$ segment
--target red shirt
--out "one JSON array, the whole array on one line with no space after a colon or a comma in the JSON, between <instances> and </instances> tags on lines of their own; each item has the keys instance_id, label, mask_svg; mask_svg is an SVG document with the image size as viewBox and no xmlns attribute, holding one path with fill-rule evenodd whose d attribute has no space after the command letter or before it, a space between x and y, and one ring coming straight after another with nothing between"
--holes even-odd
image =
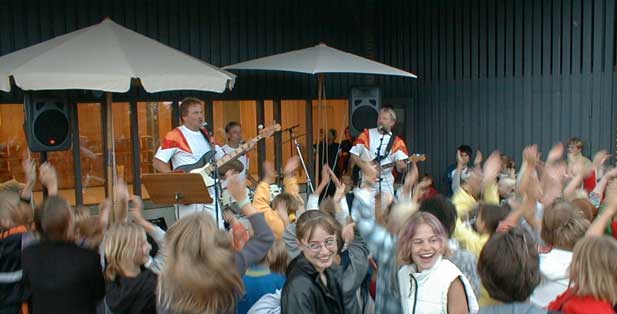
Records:
<instances>
[{"instance_id":1,"label":"red shirt","mask_svg":"<svg viewBox=\"0 0 617 314\"><path fill-rule=\"evenodd\" d=\"M575 296L572 289L568 289L549 304L548 309L552 311L560 311L565 314L614 314L615 312L609 302L604 300L600 300L590 296Z\"/></svg>"}]
</instances>

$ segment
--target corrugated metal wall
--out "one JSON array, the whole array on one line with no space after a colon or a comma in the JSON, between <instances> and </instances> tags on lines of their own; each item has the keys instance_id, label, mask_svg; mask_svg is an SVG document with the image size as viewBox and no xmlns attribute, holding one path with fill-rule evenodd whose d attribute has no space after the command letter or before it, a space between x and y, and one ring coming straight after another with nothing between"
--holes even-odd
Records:
<instances>
[{"instance_id":1,"label":"corrugated metal wall","mask_svg":"<svg viewBox=\"0 0 617 314\"><path fill-rule=\"evenodd\" d=\"M98 23L105 17L110 17L118 23L217 66L223 66L255 58L307 47L323 42L334 47L362 55L365 49L363 41L363 16L366 12L363 0L324 0L300 1L275 0L261 1L225 0L208 1L194 0L171 1L167 0L18 0L0 0L0 56L77 29ZM304 99L316 95L316 78L310 75L300 74L264 72L242 72L233 91L220 95L204 94L200 97L222 99L289 98ZM327 80L328 96L346 98L350 85L364 83L362 76L346 75L336 75ZM178 97L177 93L162 93L153 97ZM142 94L142 98L153 96Z\"/></svg>"},{"instance_id":2,"label":"corrugated metal wall","mask_svg":"<svg viewBox=\"0 0 617 314\"><path fill-rule=\"evenodd\" d=\"M435 176L440 176L448 164L454 162L454 150L460 143L467 143L485 152L498 148L520 160L519 153L525 144L538 143L545 152L552 143L577 135L587 141L586 154L601 148L614 148L615 39L615 0L318 0L312 1L290 0L249 1L235 0L204 1L128 0L53 0L30 0L18 1L0 0L0 55L4 54L97 22L108 16L123 25L218 66L313 45L323 41L332 46L357 54L373 57L377 60L419 74L419 80L384 77L369 78L357 75L329 75L327 88L328 98L346 98L350 86L374 81L382 87L384 98L409 98L414 105L409 108L407 134L412 151L429 154L425 169ZM223 94L201 94L196 96L209 99L306 98L315 96L315 78L304 74L241 72L234 91ZM141 99L176 99L187 93L165 93L150 95L139 93ZM19 95L0 93L0 101L20 100ZM117 100L131 95L117 95Z\"/></svg>"},{"instance_id":3,"label":"corrugated metal wall","mask_svg":"<svg viewBox=\"0 0 617 314\"><path fill-rule=\"evenodd\" d=\"M398 8L387 1L377 1L376 46L378 59L392 65L411 69L421 77L412 82L394 78L381 79L385 96L414 97L410 139L413 151L429 154L426 170L436 176L442 176L448 164L455 163L455 148L464 142L486 153L497 148L520 161L520 153L525 144L537 143L545 153L554 142L567 140L571 136L580 136L587 144L584 150L588 155L603 147L614 151L614 116L615 0L480 0L436 1L401 1Z\"/></svg>"}]
</instances>

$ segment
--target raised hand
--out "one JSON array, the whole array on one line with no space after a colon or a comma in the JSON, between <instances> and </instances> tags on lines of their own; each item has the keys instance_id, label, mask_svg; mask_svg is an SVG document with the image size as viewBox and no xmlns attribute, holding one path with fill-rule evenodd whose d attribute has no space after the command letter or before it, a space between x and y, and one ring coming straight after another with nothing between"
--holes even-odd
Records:
<instances>
[{"instance_id":1,"label":"raised hand","mask_svg":"<svg viewBox=\"0 0 617 314\"><path fill-rule=\"evenodd\" d=\"M239 174L233 174L230 169L226 175L228 182L227 189L230 194L235 201L241 202L247 198L248 196L246 192L246 185L245 180L240 179Z\"/></svg>"},{"instance_id":2,"label":"raised hand","mask_svg":"<svg viewBox=\"0 0 617 314\"><path fill-rule=\"evenodd\" d=\"M263 166L264 173L264 177L263 180L269 184L273 184L275 182L278 175L274 165L272 162L268 161L264 161Z\"/></svg>"},{"instance_id":3,"label":"raised hand","mask_svg":"<svg viewBox=\"0 0 617 314\"><path fill-rule=\"evenodd\" d=\"M405 178L403 187L402 194L406 196L410 196L412 192L412 190L414 186L418 180L419 176L419 173L418 168L416 162L412 162L411 165L411 169L407 174Z\"/></svg>"},{"instance_id":4,"label":"raised hand","mask_svg":"<svg viewBox=\"0 0 617 314\"><path fill-rule=\"evenodd\" d=\"M22 163L22 167L26 178L26 184L31 184L33 185L36 181L37 174L36 173L36 162L30 159L24 159Z\"/></svg>"},{"instance_id":5,"label":"raised hand","mask_svg":"<svg viewBox=\"0 0 617 314\"><path fill-rule=\"evenodd\" d=\"M555 162L561 159L562 159L564 151L564 146L562 143L558 143L553 146L549 152L546 162L547 164Z\"/></svg>"},{"instance_id":6,"label":"raised hand","mask_svg":"<svg viewBox=\"0 0 617 314\"><path fill-rule=\"evenodd\" d=\"M426 191L431 185L432 184L432 180L430 178L426 178L424 179L418 183L413 192L412 199L413 203L419 203L419 201Z\"/></svg>"},{"instance_id":7,"label":"raised hand","mask_svg":"<svg viewBox=\"0 0 617 314\"><path fill-rule=\"evenodd\" d=\"M612 156L611 155L607 153L609 152L606 150L599 150L594 156L593 161L593 165L594 169L597 169L603 166L607 159Z\"/></svg>"},{"instance_id":8,"label":"raised hand","mask_svg":"<svg viewBox=\"0 0 617 314\"><path fill-rule=\"evenodd\" d=\"M145 220L143 216L143 203L142 198L136 195L132 195L130 198L132 205L129 209L129 210L135 219L140 220Z\"/></svg>"},{"instance_id":9,"label":"raised hand","mask_svg":"<svg viewBox=\"0 0 617 314\"><path fill-rule=\"evenodd\" d=\"M238 174L233 174L229 171L226 175L228 179L227 178L228 185L227 187L228 191L232 197L238 204L243 212L246 216L250 216L256 213L256 210L248 200L248 196L246 190L246 182L240 178Z\"/></svg>"},{"instance_id":10,"label":"raised hand","mask_svg":"<svg viewBox=\"0 0 617 314\"><path fill-rule=\"evenodd\" d=\"M115 189L114 187L116 199L118 202L122 202L126 201L127 203L130 198L127 184L122 179L118 178L115 183Z\"/></svg>"},{"instance_id":11,"label":"raised hand","mask_svg":"<svg viewBox=\"0 0 617 314\"><path fill-rule=\"evenodd\" d=\"M482 186L487 186L488 184L495 183L499 174L501 170L501 153L497 150L492 152L484 164L484 177L482 182Z\"/></svg>"},{"instance_id":12,"label":"raised hand","mask_svg":"<svg viewBox=\"0 0 617 314\"><path fill-rule=\"evenodd\" d=\"M330 168L327 164L323 166L321 173L321 179L319 182L319 184L314 192L314 194L320 195L330 182L331 178L330 174L331 170Z\"/></svg>"},{"instance_id":13,"label":"raised hand","mask_svg":"<svg viewBox=\"0 0 617 314\"><path fill-rule=\"evenodd\" d=\"M529 167L534 168L537 164L540 158L540 154L539 154L537 145L533 145L527 146L523 151L523 159Z\"/></svg>"},{"instance_id":14,"label":"raised hand","mask_svg":"<svg viewBox=\"0 0 617 314\"><path fill-rule=\"evenodd\" d=\"M54 167L50 163L46 162L40 166L39 171L39 176L41 184L46 187L50 196L57 195L58 191L58 181L56 171Z\"/></svg>"},{"instance_id":15,"label":"raised hand","mask_svg":"<svg viewBox=\"0 0 617 314\"><path fill-rule=\"evenodd\" d=\"M284 168L284 175L287 177L293 177L300 164L299 159L297 156L291 156L293 157L289 158Z\"/></svg>"},{"instance_id":16,"label":"raised hand","mask_svg":"<svg viewBox=\"0 0 617 314\"><path fill-rule=\"evenodd\" d=\"M456 153L457 165L457 169L462 170L466 165L466 163L462 156L462 152L459 150L458 149Z\"/></svg>"},{"instance_id":17,"label":"raised hand","mask_svg":"<svg viewBox=\"0 0 617 314\"><path fill-rule=\"evenodd\" d=\"M604 174L605 170L606 170L604 165L607 160L611 157L607 150L600 150L594 155L593 164L592 162L593 167L593 171L594 170L596 174L596 178L601 178Z\"/></svg>"},{"instance_id":18,"label":"raised hand","mask_svg":"<svg viewBox=\"0 0 617 314\"><path fill-rule=\"evenodd\" d=\"M476 153L476 155L474 161L474 166L476 167L480 167L482 163L483 159L483 155L481 151L479 149Z\"/></svg>"}]
</instances>

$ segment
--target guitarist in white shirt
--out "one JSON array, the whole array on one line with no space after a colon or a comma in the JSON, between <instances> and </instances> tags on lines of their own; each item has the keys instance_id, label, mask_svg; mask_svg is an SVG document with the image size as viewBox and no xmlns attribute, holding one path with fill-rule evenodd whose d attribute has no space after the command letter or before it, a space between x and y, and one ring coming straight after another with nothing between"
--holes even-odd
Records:
<instances>
[{"instance_id":1,"label":"guitarist in white shirt","mask_svg":"<svg viewBox=\"0 0 617 314\"><path fill-rule=\"evenodd\" d=\"M399 172L405 172L407 168L408 151L405 142L399 137L391 133L392 129L396 123L396 114L392 108L388 107L382 107L379 111L378 122L378 127L364 130L358 137L354 145L350 150L351 159L353 164L357 164L375 160L378 164L383 165L395 162L396 167ZM393 168L386 168L381 170L380 175L380 182L376 183L375 188L381 187L381 191L394 195L394 177L392 173ZM390 139L393 142L389 145Z\"/></svg>"},{"instance_id":2,"label":"guitarist in white shirt","mask_svg":"<svg viewBox=\"0 0 617 314\"><path fill-rule=\"evenodd\" d=\"M226 124L225 129L226 136L227 140L226 144L222 146L216 146L216 152L215 159L219 159L225 156L233 153L243 142L242 127L240 123L235 121L231 121ZM243 182L245 179L254 180L254 179L250 177L249 170L249 159L246 153L238 157L237 160L243 165L243 170L239 173L239 177ZM255 146L251 145L250 150ZM223 181L222 183L224 186L225 184ZM253 144L250 141L249 144Z\"/></svg>"},{"instance_id":3,"label":"guitarist in white shirt","mask_svg":"<svg viewBox=\"0 0 617 314\"><path fill-rule=\"evenodd\" d=\"M197 163L207 153L213 150L214 142L210 137L208 131L203 128L205 120L203 106L200 100L189 97L182 100L180 104L181 119L183 124L167 133L156 152L153 161L153 165L156 170L163 173L171 172L180 166ZM214 204L192 204L180 206L180 218L196 211L209 211L216 220L215 208ZM219 228L223 226L222 214L219 212L218 219ZM209 192L214 196L212 189L209 189Z\"/></svg>"}]
</instances>

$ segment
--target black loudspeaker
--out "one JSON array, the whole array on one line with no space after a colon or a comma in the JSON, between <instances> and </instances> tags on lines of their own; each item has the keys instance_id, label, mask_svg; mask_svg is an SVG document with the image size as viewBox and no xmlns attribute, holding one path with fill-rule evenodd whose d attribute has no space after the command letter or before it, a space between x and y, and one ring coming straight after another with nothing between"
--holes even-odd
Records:
<instances>
[{"instance_id":1,"label":"black loudspeaker","mask_svg":"<svg viewBox=\"0 0 617 314\"><path fill-rule=\"evenodd\" d=\"M71 148L70 125L69 119L70 115L70 107L65 96L61 94L49 94L27 93L24 97L24 106L25 112L24 129L27 139L29 149L34 152L41 152L67 150Z\"/></svg>"},{"instance_id":2,"label":"black loudspeaker","mask_svg":"<svg viewBox=\"0 0 617 314\"><path fill-rule=\"evenodd\" d=\"M350 120L349 129L352 136L356 137L365 129L377 127L378 113L381 103L381 95L379 87L373 86L367 86L365 87L352 87L350 93L349 106Z\"/></svg>"}]
</instances>

